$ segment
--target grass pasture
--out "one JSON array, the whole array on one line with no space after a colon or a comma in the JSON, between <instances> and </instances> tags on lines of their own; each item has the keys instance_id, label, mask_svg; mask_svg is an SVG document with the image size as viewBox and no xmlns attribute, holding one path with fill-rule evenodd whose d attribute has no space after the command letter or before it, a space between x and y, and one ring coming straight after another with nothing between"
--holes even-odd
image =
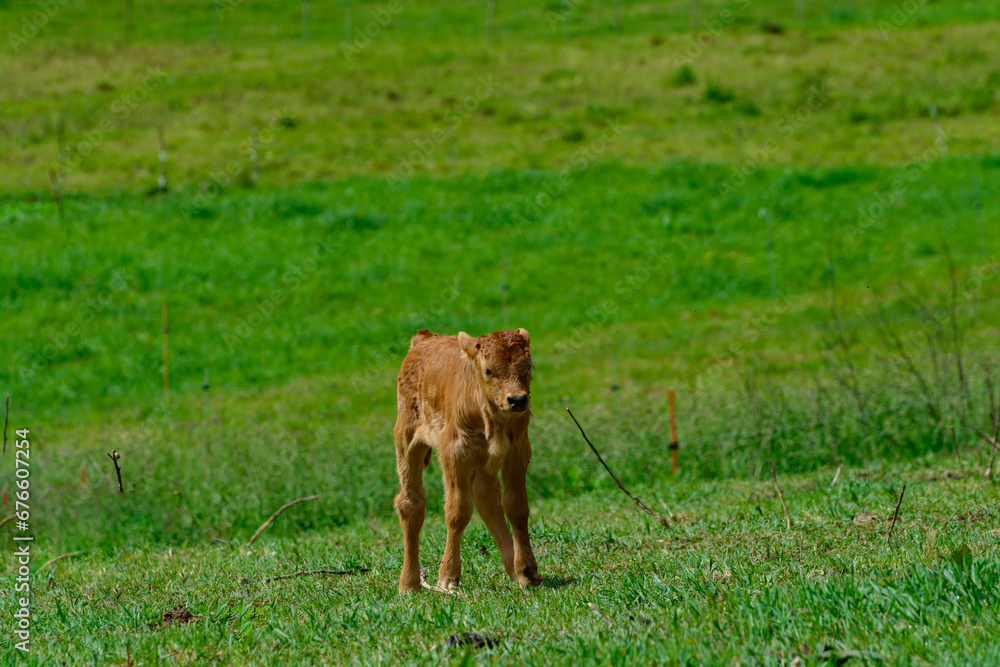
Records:
<instances>
[{"instance_id":1,"label":"grass pasture","mask_svg":"<svg viewBox=\"0 0 1000 667\"><path fill-rule=\"evenodd\" d=\"M489 28L485 3L312 3L306 39L299 3L57 1L32 36L16 39L40 5L0 0L5 39L0 71L0 398L12 396L8 435L31 429L31 652L18 651L11 631L0 640L0 662L13 665L492 664L1000 665L1000 488L984 438L1000 420L996 341L1000 328L1000 15L990 3L803 2L731 2L499 3ZM523 592L509 582L478 516L465 533L461 595L397 595L402 546L391 500L397 490L392 449L396 372L415 330L478 333L521 326L530 330L535 366L529 499L543 587ZM440 469L431 464L421 559L432 575L445 539ZM1 526L0 615L15 618L18 531L14 522ZM570 406L622 482L673 524L666 530L630 503L591 454L563 409ZM666 402L669 387L677 390L681 472L671 475ZM0 474L10 516L18 477L9 451ZM166 136L168 189L156 192L159 125ZM163 393L161 316L169 315L169 396ZM283 503L316 494L278 517L252 546L249 537ZM258 130L258 179L254 183L248 148L253 126ZM790 517L788 528L769 470L773 462ZM273 579L314 568L355 572ZM121 453L122 493L107 452ZM353 38L382 15L369 41Z\"/></svg>"},{"instance_id":2,"label":"grass pasture","mask_svg":"<svg viewBox=\"0 0 1000 667\"><path fill-rule=\"evenodd\" d=\"M475 520L464 538L463 595L402 598L394 591L400 558L396 524L384 506L373 516L328 529L306 532L266 538L247 549L245 530L212 541L100 551L51 566L38 577L39 618L45 618L44 655L71 663L126 664L128 657L146 664L461 663L471 661L583 664L671 662L781 664L798 658L812 665L849 659L856 664L991 664L997 661L997 490L979 478L919 465L878 471L846 470L833 488L831 470L781 479L794 522L787 532L770 481L683 481L633 489L648 500L653 494L673 509L674 527L668 533L636 512L617 490L605 485L583 496L533 501L534 539L547 583L540 589L522 593L507 579L484 526ZM437 516L425 526L423 559L431 565L444 549L443 521ZM905 511L888 546L884 538L898 492L896 480L909 478ZM320 576L271 581L266 578L315 568L370 569L359 576ZM448 638L472 632L496 642L491 648L447 647ZM164 613L183 605L199 618L188 624L160 624ZM344 509L330 499L303 512L336 515ZM350 477L326 474L327 484L354 486ZM872 513L871 524L853 522L862 513Z\"/></svg>"},{"instance_id":3,"label":"grass pasture","mask_svg":"<svg viewBox=\"0 0 1000 667\"><path fill-rule=\"evenodd\" d=\"M260 130L260 185L279 186L360 175L405 178L411 173L443 176L500 169L560 170L584 148L592 151L611 122L618 133L599 156L641 168L679 159L813 166L903 165L935 144L932 106L946 129L948 155L979 155L996 151L1000 50L997 9L990 4L927 2L898 27L891 21L897 2L805 3L804 21L796 25L793 2L699 2L698 31L690 30L687 3L623 2L619 34L597 4L574 3L566 21L549 22L548 10L520 0L499 6L493 37L486 34L481 3L464 1L446 9L410 2L355 55L345 56L343 5L313 3L311 39L303 43L295 9L257 0L240 1L214 24L209 2L176 1L136 6L130 43L123 44L123 6L96 0L70 2L25 44L0 50L0 70L8 84L0 92L0 179L11 191L48 193L50 167L60 172L65 192L143 192L156 189L159 124L164 127L170 188L193 188L216 184L251 185L247 145L254 125ZM10 2L0 5L0 21L20 24L32 3ZM352 3L352 26L364 26L384 3ZM716 25L727 10L734 15L722 32ZM64 165L58 162L60 125L64 136Z\"/></svg>"}]
</instances>

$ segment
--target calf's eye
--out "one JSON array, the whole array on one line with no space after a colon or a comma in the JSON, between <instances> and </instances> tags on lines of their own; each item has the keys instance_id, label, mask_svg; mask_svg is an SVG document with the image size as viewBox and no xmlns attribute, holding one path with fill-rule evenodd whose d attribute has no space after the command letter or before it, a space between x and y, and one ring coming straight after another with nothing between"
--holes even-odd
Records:
<instances>
[{"instance_id":1,"label":"calf's eye","mask_svg":"<svg viewBox=\"0 0 1000 667\"><path fill-rule=\"evenodd\" d=\"M488 376L492 375L492 371L490 369L486 369L485 373L486 373L487 377Z\"/></svg>"}]
</instances>

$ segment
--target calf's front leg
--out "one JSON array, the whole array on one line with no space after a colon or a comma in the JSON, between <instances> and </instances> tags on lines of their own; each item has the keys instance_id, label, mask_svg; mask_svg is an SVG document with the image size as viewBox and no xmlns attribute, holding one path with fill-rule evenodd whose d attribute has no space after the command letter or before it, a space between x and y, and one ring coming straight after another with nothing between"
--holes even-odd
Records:
<instances>
[{"instance_id":1,"label":"calf's front leg","mask_svg":"<svg viewBox=\"0 0 1000 667\"><path fill-rule=\"evenodd\" d=\"M479 471L473 481L473 494L475 506L488 529L495 543L499 550L506 573L512 579L516 579L514 572L514 549L511 535L504 512L502 504L502 494L500 482L496 474L489 474L484 471Z\"/></svg>"},{"instance_id":2,"label":"calf's front leg","mask_svg":"<svg viewBox=\"0 0 1000 667\"><path fill-rule=\"evenodd\" d=\"M526 473L530 452L525 439L524 448L512 451L503 469L503 508L513 532L514 542L514 577L522 587L540 585L542 581L530 542L528 527L529 509L526 490Z\"/></svg>"},{"instance_id":3,"label":"calf's front leg","mask_svg":"<svg viewBox=\"0 0 1000 667\"><path fill-rule=\"evenodd\" d=\"M454 589L459 585L461 574L461 563L460 546L463 533L471 518L474 508L472 494L472 470L464 470L453 462L446 463L442 461L445 490L445 513L447 532L445 551L439 569L437 585L446 589Z\"/></svg>"}]
</instances>

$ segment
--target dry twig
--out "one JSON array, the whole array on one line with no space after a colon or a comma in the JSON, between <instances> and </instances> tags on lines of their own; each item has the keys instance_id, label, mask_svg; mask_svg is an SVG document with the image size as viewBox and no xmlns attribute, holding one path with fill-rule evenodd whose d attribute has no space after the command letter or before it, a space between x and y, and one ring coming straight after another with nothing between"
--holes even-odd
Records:
<instances>
[{"instance_id":1,"label":"dry twig","mask_svg":"<svg viewBox=\"0 0 1000 667\"><path fill-rule=\"evenodd\" d=\"M842 470L843 465L839 465L836 471L832 481L831 483L831 487L835 485L838 480Z\"/></svg>"},{"instance_id":2,"label":"dry twig","mask_svg":"<svg viewBox=\"0 0 1000 667\"><path fill-rule=\"evenodd\" d=\"M972 428L982 439L995 448L1000 448L1000 442L997 441L997 434L991 437L973 425ZM995 433L1000 430L1000 424L995 429Z\"/></svg>"},{"instance_id":3,"label":"dry twig","mask_svg":"<svg viewBox=\"0 0 1000 667\"><path fill-rule=\"evenodd\" d=\"M35 572L35 574L43 570L50 565L61 560L69 558L73 556L78 555L84 553L83 551L76 551L74 552L66 553L51 559L38 568Z\"/></svg>"},{"instance_id":4,"label":"dry twig","mask_svg":"<svg viewBox=\"0 0 1000 667\"><path fill-rule=\"evenodd\" d=\"M112 461L115 469L120 492L124 493L123 492L123 485L121 475L121 470L119 466L118 461L120 459L120 455L114 448L112 452L107 454Z\"/></svg>"},{"instance_id":5,"label":"dry twig","mask_svg":"<svg viewBox=\"0 0 1000 667\"><path fill-rule=\"evenodd\" d=\"M295 505L304 502L318 499L321 495L316 495L299 498L284 505L268 518L257 530L250 539L247 546L252 546L252 545L266 528L281 514L286 510Z\"/></svg>"},{"instance_id":6,"label":"dry twig","mask_svg":"<svg viewBox=\"0 0 1000 667\"><path fill-rule=\"evenodd\" d=\"M598 608L596 604L587 602L587 606L591 611L598 619L602 621L608 626L612 625L611 619L601 613Z\"/></svg>"},{"instance_id":7,"label":"dry twig","mask_svg":"<svg viewBox=\"0 0 1000 667\"><path fill-rule=\"evenodd\" d=\"M887 534L886 539L887 545L891 539L892 534L897 521L900 507L906 487L906 485L904 484L898 499L893 516L892 521Z\"/></svg>"},{"instance_id":8,"label":"dry twig","mask_svg":"<svg viewBox=\"0 0 1000 667\"><path fill-rule=\"evenodd\" d=\"M1000 402L995 402L995 388L991 371L987 366L985 381L989 397L989 416L994 428L994 442L1000 435ZM990 461L985 471L984 476L988 478L992 475L993 466L995 461L997 450L995 446L991 451ZM993 408L996 403L996 409Z\"/></svg>"},{"instance_id":9,"label":"dry twig","mask_svg":"<svg viewBox=\"0 0 1000 667\"><path fill-rule=\"evenodd\" d=\"M568 407L567 411L580 431L584 439L590 447L600 462L621 490L643 510L658 520L660 524L669 530L670 524L666 519L652 510L640 500L630 493L623 485L607 465L596 448L587 436L582 427Z\"/></svg>"},{"instance_id":10,"label":"dry twig","mask_svg":"<svg viewBox=\"0 0 1000 667\"><path fill-rule=\"evenodd\" d=\"M786 529L790 530L791 525L790 518L783 496L783 495L777 480L773 462L773 461L770 462L770 468L773 482L779 498L784 514L786 522Z\"/></svg>"},{"instance_id":11,"label":"dry twig","mask_svg":"<svg viewBox=\"0 0 1000 667\"><path fill-rule=\"evenodd\" d=\"M11 521L16 518L16 514L13 514L9 516L0 521L0 527Z\"/></svg>"},{"instance_id":12,"label":"dry twig","mask_svg":"<svg viewBox=\"0 0 1000 667\"><path fill-rule=\"evenodd\" d=\"M273 581L298 577L322 574L333 575L351 575L365 573L371 570L367 568L352 570L341 570L319 569L298 572L270 577L267 579Z\"/></svg>"},{"instance_id":13,"label":"dry twig","mask_svg":"<svg viewBox=\"0 0 1000 667\"><path fill-rule=\"evenodd\" d=\"M997 420L994 430L993 438L979 429L975 425L971 425L974 431L985 441L992 446L990 460L988 465L984 473L984 477L990 477L992 473L997 451L1000 450L1000 443L997 439L1000 434L1000 420Z\"/></svg>"},{"instance_id":14,"label":"dry twig","mask_svg":"<svg viewBox=\"0 0 1000 667\"><path fill-rule=\"evenodd\" d=\"M426 580L426 569L421 567L420 576L421 586L425 589L444 594L451 595L461 595L461 592L456 589L451 589L429 584Z\"/></svg>"}]
</instances>

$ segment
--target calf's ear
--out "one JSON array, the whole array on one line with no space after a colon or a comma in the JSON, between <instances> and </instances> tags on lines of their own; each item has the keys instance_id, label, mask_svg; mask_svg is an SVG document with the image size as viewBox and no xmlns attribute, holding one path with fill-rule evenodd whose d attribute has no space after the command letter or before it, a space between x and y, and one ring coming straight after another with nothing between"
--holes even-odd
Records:
<instances>
[{"instance_id":1,"label":"calf's ear","mask_svg":"<svg viewBox=\"0 0 1000 667\"><path fill-rule=\"evenodd\" d=\"M470 358L475 359L480 349L480 344L477 339L474 338L464 332L458 332L458 340L463 350Z\"/></svg>"},{"instance_id":2,"label":"calf's ear","mask_svg":"<svg viewBox=\"0 0 1000 667\"><path fill-rule=\"evenodd\" d=\"M526 344L530 345L529 333L526 329L520 328L516 330L523 338Z\"/></svg>"}]
</instances>

